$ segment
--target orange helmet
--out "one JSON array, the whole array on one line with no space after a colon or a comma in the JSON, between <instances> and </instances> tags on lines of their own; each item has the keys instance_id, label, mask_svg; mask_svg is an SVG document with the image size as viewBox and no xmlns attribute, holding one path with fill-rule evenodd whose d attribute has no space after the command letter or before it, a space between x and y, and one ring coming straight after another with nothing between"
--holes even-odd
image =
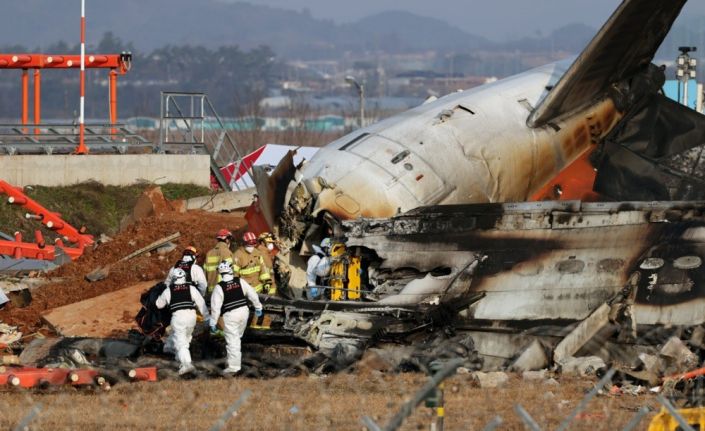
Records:
<instances>
[{"instance_id":1,"label":"orange helmet","mask_svg":"<svg viewBox=\"0 0 705 431\"><path fill-rule=\"evenodd\" d=\"M253 246L257 245L257 236L252 232L249 231L244 233L243 238L243 242L247 245Z\"/></svg>"},{"instance_id":2,"label":"orange helmet","mask_svg":"<svg viewBox=\"0 0 705 431\"><path fill-rule=\"evenodd\" d=\"M224 228L219 230L216 236L216 239L223 240L224 240L232 238L232 233L227 229Z\"/></svg>"},{"instance_id":3,"label":"orange helmet","mask_svg":"<svg viewBox=\"0 0 705 431\"><path fill-rule=\"evenodd\" d=\"M185 248L183 254L188 254L197 255L197 250L196 248L192 246L189 246Z\"/></svg>"}]
</instances>

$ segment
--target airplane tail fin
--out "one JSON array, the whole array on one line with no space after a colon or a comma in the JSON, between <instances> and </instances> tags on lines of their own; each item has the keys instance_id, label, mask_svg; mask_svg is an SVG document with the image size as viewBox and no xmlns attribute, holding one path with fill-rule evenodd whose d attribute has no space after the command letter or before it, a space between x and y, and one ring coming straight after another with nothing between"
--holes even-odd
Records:
<instances>
[{"instance_id":1,"label":"airplane tail fin","mask_svg":"<svg viewBox=\"0 0 705 431\"><path fill-rule=\"evenodd\" d=\"M528 118L527 124L531 127L540 127L553 120L582 108L603 95L610 85L633 75L649 64L687 0L624 0L555 86L547 95Z\"/></svg>"}]
</instances>

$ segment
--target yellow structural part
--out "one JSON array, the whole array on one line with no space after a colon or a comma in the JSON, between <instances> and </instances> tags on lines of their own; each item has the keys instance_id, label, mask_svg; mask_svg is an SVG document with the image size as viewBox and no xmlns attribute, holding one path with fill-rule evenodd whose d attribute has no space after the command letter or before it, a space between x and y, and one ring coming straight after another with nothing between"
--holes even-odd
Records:
<instances>
[{"instance_id":1,"label":"yellow structural part","mask_svg":"<svg viewBox=\"0 0 705 431\"><path fill-rule=\"evenodd\" d=\"M340 243L335 243L331 248L331 267L330 276L331 300L335 301L360 299L361 279L360 280L361 266L361 261L360 257L349 255L344 244Z\"/></svg>"},{"instance_id":2,"label":"yellow structural part","mask_svg":"<svg viewBox=\"0 0 705 431\"><path fill-rule=\"evenodd\" d=\"M361 289L361 258L358 256L352 256L349 263L348 268L348 279L347 292L349 300L356 300L360 299L361 295L360 291Z\"/></svg>"},{"instance_id":3,"label":"yellow structural part","mask_svg":"<svg viewBox=\"0 0 705 431\"><path fill-rule=\"evenodd\" d=\"M663 409L652 419L647 431L672 431L681 430L679 423L669 414L667 410ZM699 408L679 409L678 412L693 428L702 430L705 429L705 407L701 407Z\"/></svg>"}]
</instances>

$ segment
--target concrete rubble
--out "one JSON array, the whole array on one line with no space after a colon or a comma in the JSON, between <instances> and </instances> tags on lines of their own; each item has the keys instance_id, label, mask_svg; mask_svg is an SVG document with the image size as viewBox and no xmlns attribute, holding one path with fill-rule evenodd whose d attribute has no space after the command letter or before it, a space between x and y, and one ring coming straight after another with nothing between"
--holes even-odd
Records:
<instances>
[{"instance_id":1,"label":"concrete rubble","mask_svg":"<svg viewBox=\"0 0 705 431\"><path fill-rule=\"evenodd\" d=\"M506 373L502 372L475 372L471 374L473 379L482 389L491 388L499 388L505 386L509 381L509 377Z\"/></svg>"},{"instance_id":2,"label":"concrete rubble","mask_svg":"<svg viewBox=\"0 0 705 431\"><path fill-rule=\"evenodd\" d=\"M699 362L698 356L689 350L683 341L676 337L670 337L660 350L659 355L663 358L666 363L666 367L665 371L670 374L687 371L696 367Z\"/></svg>"},{"instance_id":3,"label":"concrete rubble","mask_svg":"<svg viewBox=\"0 0 705 431\"><path fill-rule=\"evenodd\" d=\"M18 342L22 337L22 332L19 331L17 327L8 325L0 322L0 346L9 346L13 344Z\"/></svg>"},{"instance_id":4,"label":"concrete rubble","mask_svg":"<svg viewBox=\"0 0 705 431\"><path fill-rule=\"evenodd\" d=\"M602 358L595 356L590 356L588 357L570 357L564 358L556 364L560 366L562 373L567 374L579 375L583 377L596 375L598 371L606 369L607 365Z\"/></svg>"}]
</instances>

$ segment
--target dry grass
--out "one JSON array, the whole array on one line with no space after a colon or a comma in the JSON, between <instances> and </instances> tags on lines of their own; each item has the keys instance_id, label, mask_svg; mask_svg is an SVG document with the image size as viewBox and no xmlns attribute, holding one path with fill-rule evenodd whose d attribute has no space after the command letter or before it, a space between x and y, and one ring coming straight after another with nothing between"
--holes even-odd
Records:
<instances>
[{"instance_id":1,"label":"dry grass","mask_svg":"<svg viewBox=\"0 0 705 431\"><path fill-rule=\"evenodd\" d=\"M279 378L268 380L243 379L223 380L165 381L154 383L120 384L107 393L64 389L57 393L15 392L0 393L0 428L8 429L16 425L37 402L43 405L41 413L31 424L33 429L73 430L112 429L200 430L209 429L246 388L254 392L234 417L230 418L225 429L250 430L362 430L360 416L369 415L382 426L407 398L426 381L422 374L369 374L365 373L316 377ZM481 389L473 385L468 375L457 375L446 383L446 430L480 430L497 414L504 418L501 430L525 430L512 408L519 402L526 408L543 429L555 429L593 385L594 380L562 378L559 386L547 386L540 382L525 382L514 375L506 388ZM649 396L600 396L592 401L568 429L593 431L622 429L638 408L644 405L656 408L656 400ZM428 429L432 418L431 410L421 406L403 425L404 430ZM640 425L637 429L646 429L648 417Z\"/></svg>"}]
</instances>

